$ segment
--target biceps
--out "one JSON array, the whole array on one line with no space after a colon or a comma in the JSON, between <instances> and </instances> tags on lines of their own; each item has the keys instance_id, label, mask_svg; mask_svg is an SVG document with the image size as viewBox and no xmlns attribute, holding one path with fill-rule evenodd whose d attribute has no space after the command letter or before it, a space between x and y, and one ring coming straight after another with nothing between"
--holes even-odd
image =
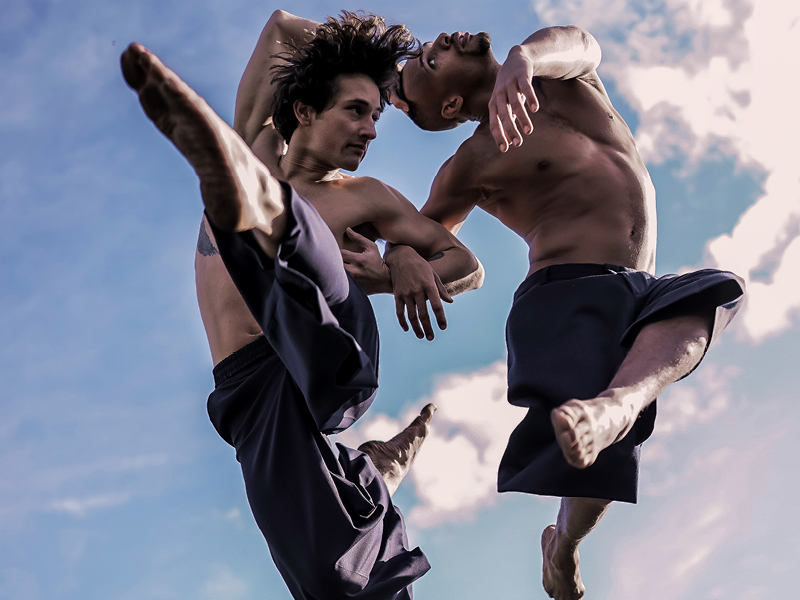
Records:
<instances>
[{"instance_id":1,"label":"biceps","mask_svg":"<svg viewBox=\"0 0 800 600\"><path fill-rule=\"evenodd\" d=\"M462 247L461 243L440 224L416 212L415 216L398 217L381 229L381 237L394 244L401 244L409 246L418 252L423 258L428 259L439 253L454 247Z\"/></svg>"}]
</instances>

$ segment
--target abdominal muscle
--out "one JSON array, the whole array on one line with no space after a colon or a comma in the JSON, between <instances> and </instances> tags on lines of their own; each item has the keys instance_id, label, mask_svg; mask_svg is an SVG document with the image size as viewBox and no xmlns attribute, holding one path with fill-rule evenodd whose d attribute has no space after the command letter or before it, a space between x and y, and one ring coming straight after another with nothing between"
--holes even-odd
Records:
<instances>
[{"instance_id":1,"label":"abdominal muscle","mask_svg":"<svg viewBox=\"0 0 800 600\"><path fill-rule=\"evenodd\" d=\"M502 189L488 195L486 201L478 204L485 210L496 217L525 240L529 248L529 274L549 265L575 263L611 264L639 270L652 271L654 267L656 234L655 195L646 170L637 173L630 169L620 169L606 161L599 160L565 176L554 172L550 178L536 172L527 177L508 179Z\"/></svg>"}]
</instances>

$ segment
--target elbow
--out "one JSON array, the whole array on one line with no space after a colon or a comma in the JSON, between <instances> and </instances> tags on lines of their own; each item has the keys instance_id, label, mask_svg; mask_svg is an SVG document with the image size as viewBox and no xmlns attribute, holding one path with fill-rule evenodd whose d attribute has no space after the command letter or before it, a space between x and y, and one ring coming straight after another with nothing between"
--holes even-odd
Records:
<instances>
[{"instance_id":1,"label":"elbow","mask_svg":"<svg viewBox=\"0 0 800 600\"><path fill-rule=\"evenodd\" d=\"M262 34L262 38L272 38L277 35L278 39L284 36L286 32L286 27L290 20L297 17L282 9L278 9L273 12L263 30Z\"/></svg>"},{"instance_id":2,"label":"elbow","mask_svg":"<svg viewBox=\"0 0 800 600\"><path fill-rule=\"evenodd\" d=\"M477 264L477 268L476 269L471 276L473 279L473 286L469 289L479 289L483 284L485 277L485 271L483 266L476 256L475 260Z\"/></svg>"},{"instance_id":3,"label":"elbow","mask_svg":"<svg viewBox=\"0 0 800 600\"><path fill-rule=\"evenodd\" d=\"M473 270L466 276L446 284L445 285L446 291L452 296L480 288L483 283L485 275L484 267L477 258L473 256L475 266Z\"/></svg>"},{"instance_id":4,"label":"elbow","mask_svg":"<svg viewBox=\"0 0 800 600\"><path fill-rule=\"evenodd\" d=\"M592 70L596 70L601 61L602 56L602 52L599 44L592 34L585 30L576 27L580 33L587 61L592 65Z\"/></svg>"},{"instance_id":5,"label":"elbow","mask_svg":"<svg viewBox=\"0 0 800 600\"><path fill-rule=\"evenodd\" d=\"M272 14L269 19L268 23L275 25L282 23L288 20L292 15L286 11L281 9L276 9Z\"/></svg>"}]
</instances>

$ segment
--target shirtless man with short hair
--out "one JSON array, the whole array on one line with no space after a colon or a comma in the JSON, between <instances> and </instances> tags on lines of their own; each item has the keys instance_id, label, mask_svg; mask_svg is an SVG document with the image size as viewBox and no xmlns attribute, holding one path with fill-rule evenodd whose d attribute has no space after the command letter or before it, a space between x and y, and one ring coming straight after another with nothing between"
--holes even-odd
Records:
<instances>
[{"instance_id":1,"label":"shirtless man with short hair","mask_svg":"<svg viewBox=\"0 0 800 600\"><path fill-rule=\"evenodd\" d=\"M234 131L184 82L141 45L132 44L122 56L123 75L137 92L146 114L192 164L198 174L206 215L202 223L195 264L198 298L214 362L215 389L207 404L216 431L237 450L253 515L267 541L274 561L295 599L411 600L411 584L430 568L419 547L409 551L402 518L390 499L424 441L435 406L428 405L407 429L388 442L368 442L356 451L340 445L337 457L325 436L345 430L371 406L378 383L378 328L366 293L345 271L342 257L373 249L375 237L411 246L426 259L415 282L398 294L419 337L434 337L424 304L429 300L441 326L445 326L439 298L481 285L480 264L444 227L420 215L399 193L373 178L345 176L339 169L356 170L376 134L375 124L384 106L397 64L417 43L403 26L386 27L381 18L346 13L321 25L277 10L263 31L238 90ZM392 280L385 264L379 261L383 287Z\"/></svg>"},{"instance_id":2,"label":"shirtless man with short hair","mask_svg":"<svg viewBox=\"0 0 800 600\"><path fill-rule=\"evenodd\" d=\"M422 212L455 233L475 206L480 207L525 239L529 247L529 275L516 292L507 327L509 358L509 402L530 409L511 437L499 469L498 489L562 497L557 523L542 532L543 584L551 598L574 600L585 594L578 567L578 545L603 516L612 500L636 502L639 449L654 427L656 396L672 383L690 373L737 310L743 294L743 280L732 274L708 269L680 276L653 277L656 249L655 190L627 125L613 106L596 71L602 53L591 34L577 27L552 27L538 31L512 50L502 66L493 58L489 35L457 32L423 44L421 54L405 63L393 103L426 130L448 129L467 121L479 122L475 132L440 169Z\"/></svg>"}]
</instances>

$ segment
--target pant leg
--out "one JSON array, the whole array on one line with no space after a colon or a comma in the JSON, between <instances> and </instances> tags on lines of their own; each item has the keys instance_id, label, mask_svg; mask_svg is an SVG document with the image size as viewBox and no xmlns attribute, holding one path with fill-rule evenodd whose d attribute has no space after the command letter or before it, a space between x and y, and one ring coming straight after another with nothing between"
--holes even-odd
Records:
<instances>
[{"instance_id":1,"label":"pant leg","mask_svg":"<svg viewBox=\"0 0 800 600\"><path fill-rule=\"evenodd\" d=\"M208 401L209 414L220 435L235 447L237 459L241 464L248 500L256 521L269 546L272 557L294 598L298 600L411 600L410 584L429 570L429 563L418 547L409 551L402 516L392 504L384 482L372 463L363 453L340 446L338 459L326 437L320 433L297 386L275 353L262 341L260 349L256 342L234 354L231 359L243 356L245 361L220 381Z\"/></svg>"},{"instance_id":2,"label":"pant leg","mask_svg":"<svg viewBox=\"0 0 800 600\"><path fill-rule=\"evenodd\" d=\"M373 401L378 379L378 339L377 326L369 299L360 287L345 271L338 245L330 230L310 203L295 192L290 186L283 184L287 227L276 258L270 260L256 243L251 232L231 233L220 230L209 221L217 241L222 259L235 284L268 340L302 392L319 430L325 433L335 433L346 429L366 411Z\"/></svg>"}]
</instances>

